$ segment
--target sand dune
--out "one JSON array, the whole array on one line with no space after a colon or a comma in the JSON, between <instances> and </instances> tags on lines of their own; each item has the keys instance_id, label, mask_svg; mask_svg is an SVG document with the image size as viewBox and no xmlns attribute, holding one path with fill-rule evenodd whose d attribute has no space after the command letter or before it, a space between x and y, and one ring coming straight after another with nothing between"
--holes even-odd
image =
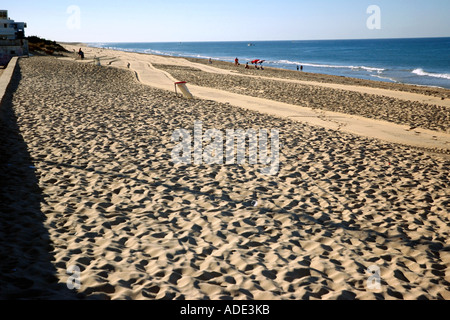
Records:
<instances>
[{"instance_id":1,"label":"sand dune","mask_svg":"<svg viewBox=\"0 0 450 320\"><path fill-rule=\"evenodd\" d=\"M206 100L184 100L169 92L144 86L137 81L135 74L129 71L43 57L19 60L21 79L7 106L17 116L17 126L35 170L35 186L41 190L38 213L46 218L33 228L46 229L51 246L38 247L41 256L52 258L41 268L56 278L57 282L20 269L0 283L0 297L17 297L24 291L19 284L25 281L29 290L48 280L55 288L46 296L57 297L65 294L63 288L68 278L67 269L75 264L81 270L81 287L74 298L103 299L450 299L449 194L449 160L442 157L400 146ZM282 142L280 172L273 177L259 174L260 165L175 165L171 162L172 134L178 128L191 130L197 120L203 121L205 128L279 128ZM367 289L368 269L374 265L380 268L381 286L379 290ZM2 180L10 183L11 173L4 166L10 159L2 159ZM18 232L32 227L16 219L13 224ZM21 246L9 243L12 250L21 251ZM17 207L13 213L20 215L24 212ZM11 195L15 189L4 189Z\"/></svg>"}]
</instances>

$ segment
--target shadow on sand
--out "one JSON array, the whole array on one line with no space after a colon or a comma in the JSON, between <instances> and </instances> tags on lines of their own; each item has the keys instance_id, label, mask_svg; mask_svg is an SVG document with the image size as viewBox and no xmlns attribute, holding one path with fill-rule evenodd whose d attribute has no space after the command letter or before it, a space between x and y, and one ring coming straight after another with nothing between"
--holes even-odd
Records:
<instances>
[{"instance_id":1,"label":"shadow on sand","mask_svg":"<svg viewBox=\"0 0 450 320\"><path fill-rule=\"evenodd\" d=\"M21 77L20 67L17 66L10 85L0 106L0 299L48 300L68 300L84 298L76 292L68 289L66 284L60 282L56 275L56 270L53 264L52 245L48 231L44 225L45 217L41 211L42 195L32 160L17 124L17 119L13 109L13 93L17 90Z\"/></svg>"}]
</instances>

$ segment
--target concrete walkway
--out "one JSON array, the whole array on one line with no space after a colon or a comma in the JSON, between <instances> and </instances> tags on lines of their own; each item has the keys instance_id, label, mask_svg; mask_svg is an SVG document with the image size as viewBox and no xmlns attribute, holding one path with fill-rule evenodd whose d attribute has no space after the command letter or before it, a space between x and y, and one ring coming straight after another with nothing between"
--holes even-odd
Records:
<instances>
[{"instance_id":1,"label":"concrete walkway","mask_svg":"<svg viewBox=\"0 0 450 320\"><path fill-rule=\"evenodd\" d=\"M7 67L0 75L0 105L2 102L5 94L8 88L15 69L18 59L18 57L13 57L9 63Z\"/></svg>"}]
</instances>

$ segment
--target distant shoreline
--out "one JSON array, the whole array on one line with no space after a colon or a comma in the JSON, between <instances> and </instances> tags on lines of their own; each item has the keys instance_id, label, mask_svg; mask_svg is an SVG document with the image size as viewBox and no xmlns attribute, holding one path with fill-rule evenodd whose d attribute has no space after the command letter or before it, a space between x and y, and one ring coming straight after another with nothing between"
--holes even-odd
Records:
<instances>
[{"instance_id":1,"label":"distant shoreline","mask_svg":"<svg viewBox=\"0 0 450 320\"><path fill-rule=\"evenodd\" d=\"M445 64L439 62L448 55L443 50L447 42L445 37L440 38L410 38L397 45L388 58L378 58L383 51L391 47L389 39L374 39L385 41L380 43L370 40L335 40L336 44L332 41L323 40L315 41L269 41L263 41L247 42L257 45L248 47L244 41L212 42L154 42L87 43L86 46L97 48L106 48L119 51L149 54L166 57L220 61L234 64L234 58L238 57L242 63L250 62L257 58L264 60L263 68L273 68L279 70L295 71L297 67L304 66L303 71L322 76L334 76L385 83L391 83L442 89L450 89L450 81L446 80L450 75ZM424 44L442 53L435 62L429 59L431 52L417 53L415 48ZM403 51L408 58L404 62ZM361 41L352 44L351 41Z\"/></svg>"},{"instance_id":2,"label":"distant shoreline","mask_svg":"<svg viewBox=\"0 0 450 320\"><path fill-rule=\"evenodd\" d=\"M297 79L299 76L304 77L309 80L328 83L337 83L367 86L377 88L386 88L401 91L412 92L435 96L439 96L443 98L450 99L450 89L442 87L403 83L397 82L397 83L386 81L371 79L371 80L354 77L324 74L326 73L301 72L279 67L272 67L265 66L263 72L268 73L266 72L272 71L278 76ZM142 55L149 55L179 59L185 59L194 62L208 64L208 58L198 58L178 56L174 56L167 54L145 53L144 52L130 51L118 48L105 48L92 46L92 43L76 43L71 45L76 45L99 49L104 49L122 52L130 52ZM235 69L234 63L222 60L216 58L212 58L216 67L220 67L226 69L230 68ZM62 42L57 42L62 45L71 44ZM253 69L249 70L245 70L251 72L256 70Z\"/></svg>"},{"instance_id":3,"label":"distant shoreline","mask_svg":"<svg viewBox=\"0 0 450 320\"><path fill-rule=\"evenodd\" d=\"M81 47L88 63L131 70L139 82L164 90L173 91L175 81L187 81L191 86L191 93L196 97L207 100L218 100L228 102L240 107L252 99L264 98L253 102L247 107L260 111L266 107L268 113L285 116L298 113L300 107L309 110L321 110L340 113L340 123L344 114L380 120L410 127L398 127L399 131L388 139L392 138L396 141L407 132L419 127L432 131L424 144L422 135L422 146L426 148L436 144L436 132L449 132L447 111L450 107L450 90L428 88L359 80L350 78L312 74L301 72L269 68L263 70L247 69L242 65L238 66L228 62L214 61L211 65L207 60L179 58L158 55L88 47ZM403 144L417 143L417 138L415 134ZM78 51L78 46L66 46L72 52ZM80 60L76 54L72 54L70 58ZM215 90L221 90L221 95L214 94ZM276 103L284 104L273 109ZM346 124L347 131L353 124ZM330 123L321 123L327 127ZM318 114L312 113L313 119ZM445 145L438 147L447 149ZM368 132L359 132L364 135ZM233 97L224 98L229 95Z\"/></svg>"}]
</instances>

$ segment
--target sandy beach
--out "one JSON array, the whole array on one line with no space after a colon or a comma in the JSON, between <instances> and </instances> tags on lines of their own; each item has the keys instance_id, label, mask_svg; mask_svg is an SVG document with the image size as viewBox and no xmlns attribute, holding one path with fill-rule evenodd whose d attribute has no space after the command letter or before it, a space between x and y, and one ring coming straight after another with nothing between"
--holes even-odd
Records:
<instances>
[{"instance_id":1,"label":"sandy beach","mask_svg":"<svg viewBox=\"0 0 450 320\"><path fill-rule=\"evenodd\" d=\"M337 85L364 86L364 90L380 89L392 91L390 97L327 87L252 78L224 63L208 65L203 62L86 48L87 61L74 60L75 56L20 58L15 74L0 111L0 180L4 181L0 194L0 299L126 299L251 300L354 299L381 300L450 299L450 223L449 184L450 164L448 142L450 124L449 91L345 79L335 82L332 77L306 74L301 80ZM202 121L205 129L279 129L281 140L279 173L272 176L260 175L261 165L175 165L171 160L173 131L182 128L192 131L196 121ZM406 127L417 141L427 134L435 137L441 145L430 148L401 145L350 133L339 127L317 125L313 122L258 111L219 101L219 94L242 94L272 102L362 117ZM174 94L173 79L188 81L193 93L205 94L211 88L211 98L188 100ZM80 289L71 291L67 286L72 265L80 269ZM371 272L374 268L379 270L379 288L370 288ZM286 72L266 70L265 77L290 79ZM138 73L145 67L154 73ZM99 58L102 66L95 65L93 58ZM400 92L406 100L394 98Z\"/></svg>"},{"instance_id":2,"label":"sandy beach","mask_svg":"<svg viewBox=\"0 0 450 320\"><path fill-rule=\"evenodd\" d=\"M155 88L174 91L174 82L188 80L188 86L196 99L210 100L262 113L291 119L326 128L376 139L386 142L399 144L444 154L450 153L450 137L448 121L450 106L450 99L445 98L445 94L450 90L412 86L402 86L371 81L371 86L360 86L360 80L338 77L340 81L333 83L328 83L333 77L315 74L316 80L307 80L291 79L293 71L277 69L247 70L242 66L236 67L221 61L197 63L197 60L135 53L86 47L81 44L64 44L68 50L76 52L80 46L87 56L83 62L124 69L134 72L139 82ZM78 57L75 53L64 59L72 61ZM299 78L303 78L303 73L297 73ZM434 96L433 92L439 92L439 96ZM321 81L324 77L328 82Z\"/></svg>"}]
</instances>

